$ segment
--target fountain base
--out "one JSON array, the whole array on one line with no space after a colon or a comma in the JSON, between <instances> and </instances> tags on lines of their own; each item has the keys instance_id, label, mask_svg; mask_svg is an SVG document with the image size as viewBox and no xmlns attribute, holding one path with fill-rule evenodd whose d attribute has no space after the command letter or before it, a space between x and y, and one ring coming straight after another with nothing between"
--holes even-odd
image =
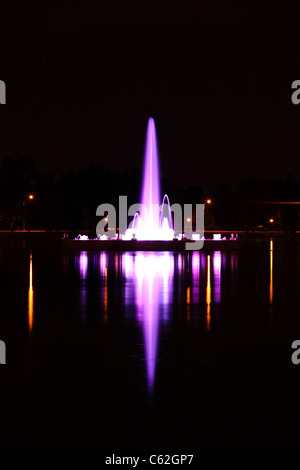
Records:
<instances>
[{"instance_id":1,"label":"fountain base","mask_svg":"<svg viewBox=\"0 0 300 470\"><path fill-rule=\"evenodd\" d=\"M156 240L152 241L122 240L73 240L67 239L62 241L62 248L66 250L73 250L86 251L90 250L123 252L128 251L160 251L181 252L186 251L186 247L185 242L196 243L194 240L178 240L164 241ZM239 247L239 240L216 240L209 239L204 240L204 244L200 251L212 251L235 250Z\"/></svg>"}]
</instances>

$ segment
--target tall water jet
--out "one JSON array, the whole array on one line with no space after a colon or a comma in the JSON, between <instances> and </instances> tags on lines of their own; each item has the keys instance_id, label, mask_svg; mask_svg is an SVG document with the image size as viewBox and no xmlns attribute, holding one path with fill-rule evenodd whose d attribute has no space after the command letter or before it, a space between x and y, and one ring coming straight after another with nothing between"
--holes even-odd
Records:
<instances>
[{"instance_id":1,"label":"tall water jet","mask_svg":"<svg viewBox=\"0 0 300 470\"><path fill-rule=\"evenodd\" d=\"M174 233L172 220L169 200L167 196L164 197L163 204L167 201L168 207L168 216L164 217L161 202L159 163L156 133L154 118L150 117L148 121L145 146L143 176L141 198L141 208L139 216L136 215L125 233L124 239L127 240L134 238L138 240L172 240L174 237Z\"/></svg>"},{"instance_id":2,"label":"tall water jet","mask_svg":"<svg viewBox=\"0 0 300 470\"><path fill-rule=\"evenodd\" d=\"M156 239L160 237L158 233L160 226L159 207L161 203L159 166L155 125L153 118L149 118L148 123L145 147L144 168L143 175L142 204L141 215L143 222L143 229L144 233L143 235L150 239Z\"/></svg>"}]
</instances>

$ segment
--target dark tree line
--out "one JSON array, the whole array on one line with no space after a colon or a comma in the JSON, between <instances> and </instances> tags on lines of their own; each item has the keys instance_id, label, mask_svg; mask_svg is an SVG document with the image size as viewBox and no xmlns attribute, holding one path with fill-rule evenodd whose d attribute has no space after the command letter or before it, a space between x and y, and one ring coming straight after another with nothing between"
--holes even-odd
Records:
<instances>
[{"instance_id":1,"label":"dark tree line","mask_svg":"<svg viewBox=\"0 0 300 470\"><path fill-rule=\"evenodd\" d=\"M97 223L96 210L99 204L110 203L117 207L119 195L128 195L128 206L140 200L142 172L130 169L114 170L96 164L76 172L71 170L60 174L38 172L32 159L25 156L19 156L15 159L7 158L3 160L0 172L0 229L22 230L24 217L26 221L26 229L65 230L85 229L94 232ZM231 230L267 230L271 228L289 231L298 230L298 205L289 203L300 201L300 184L290 175L287 179L275 181L266 181L256 178L243 179L235 190L226 182L218 184L210 196L213 204L205 206L205 228ZM182 188L173 185L164 178L161 183L163 194L168 193L171 204L176 202L182 205L186 203L204 203L207 197L200 184ZM33 200L28 199L29 194L35 195Z\"/></svg>"}]
</instances>

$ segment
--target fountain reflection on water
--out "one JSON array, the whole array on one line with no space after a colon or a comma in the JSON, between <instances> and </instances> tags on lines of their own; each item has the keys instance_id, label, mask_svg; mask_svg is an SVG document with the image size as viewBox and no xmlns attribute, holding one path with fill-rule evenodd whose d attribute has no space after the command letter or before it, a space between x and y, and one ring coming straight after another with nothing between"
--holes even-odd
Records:
<instances>
[{"instance_id":1,"label":"fountain reflection on water","mask_svg":"<svg viewBox=\"0 0 300 470\"><path fill-rule=\"evenodd\" d=\"M89 284L88 280L93 272L87 268L93 265L95 274L100 275L100 282L99 299L102 305L103 319L104 324L110 324L110 318L114 313L112 295L116 295L114 288L109 291L108 286L111 281L113 286L122 285L122 299L125 309L125 321L136 321L141 328L143 336L144 358L148 392L152 395L155 385L156 370L159 354L160 337L165 328L169 328L174 310L174 305L184 301L186 306L185 317L188 324L192 325L199 321L204 325L207 332L211 331L214 325L218 320L218 311L221 300L222 278L222 270L228 258L228 266L236 270L237 257L235 252L225 252L217 251L209 255L203 252L195 252L188 254L165 252L134 252L116 253L109 255L105 252L92 253L82 251L79 256L75 255L75 263L80 279L80 306L81 318L84 323L88 314Z\"/></svg>"},{"instance_id":2,"label":"fountain reflection on water","mask_svg":"<svg viewBox=\"0 0 300 470\"><path fill-rule=\"evenodd\" d=\"M180 254L176 256L172 253L144 253L123 253L123 273L126 279L125 290L125 304L130 305L135 302L137 321L142 324L143 330L148 389L152 393L154 388L156 365L158 354L159 333L161 321L170 321L170 305L175 302L176 291L174 283L174 272L176 271L180 279L179 286L189 270L189 259L187 255ZM193 252L191 256L190 263L192 268L190 285L187 285L185 292L186 299L187 321L191 322L191 308L198 305L200 301L200 286L201 278L205 278L206 327L209 332L211 328L212 293L214 300L214 304L221 302L221 275L222 259L221 252L217 252L212 256ZM211 263L213 270L213 280L211 276Z\"/></svg>"},{"instance_id":3,"label":"fountain reflection on water","mask_svg":"<svg viewBox=\"0 0 300 470\"><path fill-rule=\"evenodd\" d=\"M142 323L143 328L148 387L150 393L153 389L155 376L160 317L162 312L165 320L167 319L166 313L164 307L170 304L170 295L172 291L172 282L174 270L174 258L172 254L168 253L139 253L135 256L126 252L124 256L124 272L127 280L132 280L135 291L135 299L137 310L137 320ZM126 296L127 299L132 296Z\"/></svg>"}]
</instances>

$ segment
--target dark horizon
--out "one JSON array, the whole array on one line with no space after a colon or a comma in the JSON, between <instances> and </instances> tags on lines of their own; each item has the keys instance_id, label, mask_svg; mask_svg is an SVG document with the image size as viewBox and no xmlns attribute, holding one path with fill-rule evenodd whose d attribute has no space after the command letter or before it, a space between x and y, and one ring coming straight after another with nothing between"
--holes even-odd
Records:
<instances>
[{"instance_id":1,"label":"dark horizon","mask_svg":"<svg viewBox=\"0 0 300 470\"><path fill-rule=\"evenodd\" d=\"M78 171L64 172L58 175L38 172L33 160L25 156L20 156L15 159L4 159L0 168L0 230L20 230L25 216L28 229L55 230L55 229L90 230L93 234L100 219L96 215L96 210L99 205L105 203L113 204L118 213L119 196L128 196L128 206L141 201L142 170L114 170L97 165L93 165ZM160 182L162 199L163 194L167 194L171 205L179 203L183 208L185 204L192 204L194 211L197 204L204 204L210 198L212 203L206 204L205 215L205 225L206 229L233 230L270 230L269 219L274 219L273 229L295 232L300 229L299 218L300 184L291 175L288 178L274 181L251 178L242 179L235 189L226 182L218 183L209 194L201 185L190 185L185 188L178 187L163 177ZM31 193L31 200L26 201Z\"/></svg>"},{"instance_id":2,"label":"dark horizon","mask_svg":"<svg viewBox=\"0 0 300 470\"><path fill-rule=\"evenodd\" d=\"M114 2L109 5L102 2L68 3L55 2L48 6L32 2L25 5L12 2L3 6L1 34L1 79L5 81L7 89L7 104L1 107L0 120L1 131L0 159L26 154L37 162L38 170L60 172L72 169L76 171L93 163L116 169L127 167L140 169L143 159L145 133L149 115L156 121L162 175L179 187L197 183L211 192L215 182L227 181L234 186L238 181L252 176L268 180L284 179L291 173L298 181L300 173L298 126L300 122L300 108L291 102L291 83L300 77L297 51L300 36L297 20L300 6L292 1L279 5L272 3L246 2L240 5L233 1L200 4L190 1L185 3L171 2L145 4Z\"/></svg>"}]
</instances>

